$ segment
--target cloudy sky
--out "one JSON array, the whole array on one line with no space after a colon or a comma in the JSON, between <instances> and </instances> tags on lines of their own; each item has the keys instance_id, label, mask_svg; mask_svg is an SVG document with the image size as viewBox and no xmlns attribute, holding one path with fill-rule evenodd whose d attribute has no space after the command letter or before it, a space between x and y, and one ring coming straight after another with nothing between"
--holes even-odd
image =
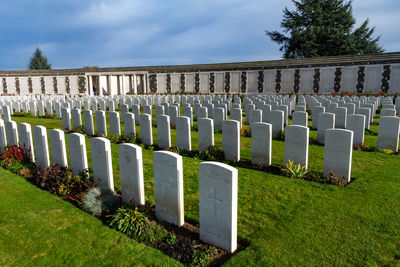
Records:
<instances>
[{"instance_id":1,"label":"cloudy sky","mask_svg":"<svg viewBox=\"0 0 400 267\"><path fill-rule=\"evenodd\" d=\"M26 69L30 57L36 47L40 47L54 68L78 68L89 65L102 67L230 62L278 59L282 57L278 46L270 41L265 35L265 30L278 29L282 18L282 9L286 6L291 7L291 0L0 0L0 69ZM400 0L354 0L353 11L358 23L369 17L371 25L376 25L376 34L381 36L381 43L387 52L400 51Z\"/></svg>"}]
</instances>

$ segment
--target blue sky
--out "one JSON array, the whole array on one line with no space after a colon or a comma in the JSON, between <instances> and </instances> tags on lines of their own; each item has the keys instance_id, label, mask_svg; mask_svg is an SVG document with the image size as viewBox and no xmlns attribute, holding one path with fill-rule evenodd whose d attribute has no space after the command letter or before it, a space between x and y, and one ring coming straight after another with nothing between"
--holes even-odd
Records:
<instances>
[{"instance_id":1,"label":"blue sky","mask_svg":"<svg viewBox=\"0 0 400 267\"><path fill-rule=\"evenodd\" d=\"M79 68L87 65L103 67L228 62L278 59L282 57L278 46L270 41L265 35L265 30L278 29L282 18L282 9L286 6L291 7L291 0L96 0L0 0L0 69L26 69L30 57L36 47L40 47L54 68ZM371 25L376 25L376 34L381 36L381 43L387 52L400 51L400 0L353 0L353 12L358 24L368 17Z\"/></svg>"}]
</instances>

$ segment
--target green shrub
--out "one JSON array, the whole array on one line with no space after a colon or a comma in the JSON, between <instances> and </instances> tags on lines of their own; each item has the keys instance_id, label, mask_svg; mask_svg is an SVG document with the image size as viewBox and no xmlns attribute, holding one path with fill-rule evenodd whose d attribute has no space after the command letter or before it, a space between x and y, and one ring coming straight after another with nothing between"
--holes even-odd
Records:
<instances>
[{"instance_id":1,"label":"green shrub","mask_svg":"<svg viewBox=\"0 0 400 267\"><path fill-rule=\"evenodd\" d=\"M334 172L332 171L331 171L328 176L327 178L330 184L341 186L346 186L344 185L348 184L348 182L346 178L336 177Z\"/></svg>"},{"instance_id":2,"label":"green shrub","mask_svg":"<svg viewBox=\"0 0 400 267\"><path fill-rule=\"evenodd\" d=\"M246 137L250 137L250 133L249 130L243 127L240 129L240 136Z\"/></svg>"},{"instance_id":3,"label":"green shrub","mask_svg":"<svg viewBox=\"0 0 400 267\"><path fill-rule=\"evenodd\" d=\"M95 216L99 216L103 214L108 212L114 208L119 204L120 200L114 193L108 190L102 190L98 187L94 187L87 191L84 195L82 201L82 208L89 213Z\"/></svg>"},{"instance_id":4,"label":"green shrub","mask_svg":"<svg viewBox=\"0 0 400 267\"><path fill-rule=\"evenodd\" d=\"M394 152L392 149L382 149L381 152L387 155L391 155L395 153Z\"/></svg>"},{"instance_id":5,"label":"green shrub","mask_svg":"<svg viewBox=\"0 0 400 267\"><path fill-rule=\"evenodd\" d=\"M174 233L169 233L166 237L164 241L168 244L171 245L175 245L178 241L176 235L172 234Z\"/></svg>"},{"instance_id":6,"label":"green shrub","mask_svg":"<svg viewBox=\"0 0 400 267\"><path fill-rule=\"evenodd\" d=\"M208 265L210 260L210 256L208 251L201 250L199 249L195 249L192 256L192 261L190 265L191 266L206 266Z\"/></svg>"},{"instance_id":7,"label":"green shrub","mask_svg":"<svg viewBox=\"0 0 400 267\"><path fill-rule=\"evenodd\" d=\"M71 131L73 132L78 133L85 135L87 134L86 129L82 126L75 128Z\"/></svg>"},{"instance_id":8,"label":"green shrub","mask_svg":"<svg viewBox=\"0 0 400 267\"><path fill-rule=\"evenodd\" d=\"M303 179L305 176L309 171L305 166L301 166L301 164L293 164L295 163L291 160L287 160L289 161L283 165L281 169L284 175L288 177L299 179Z\"/></svg>"},{"instance_id":9,"label":"green shrub","mask_svg":"<svg viewBox=\"0 0 400 267\"><path fill-rule=\"evenodd\" d=\"M129 237L136 239L140 241L154 241L154 238L157 236L156 231L156 226L152 224L145 214L141 212L136 208L133 209L128 207L120 207L114 214L109 216L110 218L109 226L123 233Z\"/></svg>"},{"instance_id":10,"label":"green shrub","mask_svg":"<svg viewBox=\"0 0 400 267\"><path fill-rule=\"evenodd\" d=\"M83 194L89 189L93 187L94 183L93 177L90 177L86 171L84 171L78 175L73 175L71 170L66 167L58 166L60 165L55 164L44 170L36 166L32 171L32 181L39 187L43 189L48 191L53 194L76 203L79 204L81 203Z\"/></svg>"},{"instance_id":11,"label":"green shrub","mask_svg":"<svg viewBox=\"0 0 400 267\"><path fill-rule=\"evenodd\" d=\"M117 144L124 143L141 143L137 141L141 139L136 138L136 136L134 135L129 136L131 137L126 137L125 135L121 134L122 135L115 134L113 135L105 137L108 138L112 144L113 143Z\"/></svg>"},{"instance_id":12,"label":"green shrub","mask_svg":"<svg viewBox=\"0 0 400 267\"><path fill-rule=\"evenodd\" d=\"M204 160L218 161L222 161L225 159L224 152L219 148L215 146L210 146L204 151L199 154L199 159Z\"/></svg>"}]
</instances>

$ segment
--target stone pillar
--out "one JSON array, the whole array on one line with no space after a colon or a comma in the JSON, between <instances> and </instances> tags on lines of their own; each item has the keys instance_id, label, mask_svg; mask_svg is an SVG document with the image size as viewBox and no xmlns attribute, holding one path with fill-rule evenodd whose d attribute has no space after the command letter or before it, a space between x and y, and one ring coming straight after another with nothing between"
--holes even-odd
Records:
<instances>
[{"instance_id":1,"label":"stone pillar","mask_svg":"<svg viewBox=\"0 0 400 267\"><path fill-rule=\"evenodd\" d=\"M88 78L88 84L89 88L88 89L88 93L89 95L93 95L94 94L93 89L93 79L91 75L89 75Z\"/></svg>"},{"instance_id":2,"label":"stone pillar","mask_svg":"<svg viewBox=\"0 0 400 267\"><path fill-rule=\"evenodd\" d=\"M136 75L132 75L133 81L132 86L133 84L133 92L136 96L137 92L137 84Z\"/></svg>"},{"instance_id":3,"label":"stone pillar","mask_svg":"<svg viewBox=\"0 0 400 267\"><path fill-rule=\"evenodd\" d=\"M125 79L125 75L121 75L123 76L120 76L121 80L121 95L126 95L126 90L125 85L126 87Z\"/></svg>"},{"instance_id":4,"label":"stone pillar","mask_svg":"<svg viewBox=\"0 0 400 267\"><path fill-rule=\"evenodd\" d=\"M107 78L107 91L109 95L112 95L112 75L108 75Z\"/></svg>"},{"instance_id":5,"label":"stone pillar","mask_svg":"<svg viewBox=\"0 0 400 267\"><path fill-rule=\"evenodd\" d=\"M97 76L99 77L99 89L98 87L99 92L98 95L102 96L103 94L103 86L101 78L101 75Z\"/></svg>"},{"instance_id":6,"label":"stone pillar","mask_svg":"<svg viewBox=\"0 0 400 267\"><path fill-rule=\"evenodd\" d=\"M143 81L144 93L148 94L146 93L148 93L147 84L148 84L147 81L148 76L145 74L143 76Z\"/></svg>"}]
</instances>

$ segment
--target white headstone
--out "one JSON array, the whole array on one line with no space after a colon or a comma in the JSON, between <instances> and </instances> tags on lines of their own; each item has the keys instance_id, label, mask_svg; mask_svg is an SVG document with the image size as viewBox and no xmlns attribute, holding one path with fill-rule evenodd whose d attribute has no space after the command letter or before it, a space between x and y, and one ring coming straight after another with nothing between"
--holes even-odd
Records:
<instances>
[{"instance_id":1,"label":"white headstone","mask_svg":"<svg viewBox=\"0 0 400 267\"><path fill-rule=\"evenodd\" d=\"M77 133L69 133L68 136L69 152L70 156L71 168L73 174L75 175L79 175L82 171L86 171L88 168L88 163L87 158L86 147L85 136L81 134Z\"/></svg>"},{"instance_id":2,"label":"white headstone","mask_svg":"<svg viewBox=\"0 0 400 267\"><path fill-rule=\"evenodd\" d=\"M272 126L272 137L274 138L278 136L284 129L284 112L280 110L274 110L270 112L269 112L267 116L267 123L270 123Z\"/></svg>"},{"instance_id":3,"label":"white headstone","mask_svg":"<svg viewBox=\"0 0 400 267\"><path fill-rule=\"evenodd\" d=\"M348 115L347 122L347 129L353 131L353 144L356 145L361 145L364 143L365 123L365 116L360 114L355 114L351 115Z\"/></svg>"},{"instance_id":4,"label":"white headstone","mask_svg":"<svg viewBox=\"0 0 400 267\"><path fill-rule=\"evenodd\" d=\"M138 146L133 144L126 143L124 144L118 144L119 157L120 171L120 176L122 199L124 203L129 203L131 200L140 205L145 205L144 186L143 169L142 148Z\"/></svg>"},{"instance_id":5,"label":"white headstone","mask_svg":"<svg viewBox=\"0 0 400 267\"><path fill-rule=\"evenodd\" d=\"M2 108L4 119L5 122L10 121L11 121L11 114L10 107L8 106L3 106Z\"/></svg>"},{"instance_id":6,"label":"white headstone","mask_svg":"<svg viewBox=\"0 0 400 267\"><path fill-rule=\"evenodd\" d=\"M96 118L97 137L98 136L107 136L107 130L106 119L106 115L104 111L103 110L99 110L95 112Z\"/></svg>"},{"instance_id":7,"label":"white headstone","mask_svg":"<svg viewBox=\"0 0 400 267\"><path fill-rule=\"evenodd\" d=\"M191 150L191 134L190 119L187 117L181 116L176 118L176 128L177 148L189 151Z\"/></svg>"},{"instance_id":8,"label":"white headstone","mask_svg":"<svg viewBox=\"0 0 400 267\"><path fill-rule=\"evenodd\" d=\"M317 129L318 127L318 115L325 112L325 107L317 106L316 106L312 108L311 109L312 123L312 127L313 129Z\"/></svg>"},{"instance_id":9,"label":"white headstone","mask_svg":"<svg viewBox=\"0 0 400 267\"><path fill-rule=\"evenodd\" d=\"M338 129L327 129L325 138L324 159L324 164L323 168L325 177L334 176L334 177L345 178L349 183L351 179L352 150L353 148L353 132L348 130Z\"/></svg>"},{"instance_id":10,"label":"white headstone","mask_svg":"<svg viewBox=\"0 0 400 267\"><path fill-rule=\"evenodd\" d=\"M199 173L200 225L200 239L205 242L229 251L234 252L237 248L237 217L238 183L238 173L237 169L225 164L217 162L203 162L199 164Z\"/></svg>"},{"instance_id":11,"label":"white headstone","mask_svg":"<svg viewBox=\"0 0 400 267\"><path fill-rule=\"evenodd\" d=\"M87 135L89 136L93 136L94 134L94 130L93 115L91 110L89 110L85 109L83 113L84 113L84 127Z\"/></svg>"},{"instance_id":12,"label":"white headstone","mask_svg":"<svg viewBox=\"0 0 400 267\"><path fill-rule=\"evenodd\" d=\"M193 114L192 107L188 106L184 106L183 108L182 106L182 116L187 117L189 118L190 122L190 126L193 126Z\"/></svg>"},{"instance_id":13,"label":"white headstone","mask_svg":"<svg viewBox=\"0 0 400 267\"><path fill-rule=\"evenodd\" d=\"M331 113L322 113L318 114L318 121L317 138L317 142L321 144L324 144L325 142L325 132L327 129L331 129L335 128L335 114Z\"/></svg>"},{"instance_id":14,"label":"white headstone","mask_svg":"<svg viewBox=\"0 0 400 267\"><path fill-rule=\"evenodd\" d=\"M370 128L370 124L371 110L368 108L358 108L355 113L358 114L364 115L366 117L365 120L365 129L369 129Z\"/></svg>"},{"instance_id":15,"label":"white headstone","mask_svg":"<svg viewBox=\"0 0 400 267\"><path fill-rule=\"evenodd\" d=\"M267 123L261 122L252 123L251 128L252 135L251 136L251 163L256 165L271 166L272 137L272 125Z\"/></svg>"},{"instance_id":16,"label":"white headstone","mask_svg":"<svg viewBox=\"0 0 400 267\"><path fill-rule=\"evenodd\" d=\"M394 109L389 109L385 108L387 109L382 109L380 113L380 117L387 116L396 116L396 110Z\"/></svg>"},{"instance_id":17,"label":"white headstone","mask_svg":"<svg viewBox=\"0 0 400 267\"><path fill-rule=\"evenodd\" d=\"M37 164L39 168L44 169L48 168L50 165L49 153L46 128L43 126L34 126L33 129L33 136L36 155L36 164Z\"/></svg>"},{"instance_id":18,"label":"white headstone","mask_svg":"<svg viewBox=\"0 0 400 267\"><path fill-rule=\"evenodd\" d=\"M240 159L240 126L238 121L232 120L224 120L222 126L222 148L225 155L225 159L228 160L235 161L239 161Z\"/></svg>"},{"instance_id":19,"label":"white headstone","mask_svg":"<svg viewBox=\"0 0 400 267\"><path fill-rule=\"evenodd\" d=\"M136 135L135 122L135 118L133 113L127 112L122 115L122 119L124 124L124 131L125 137L129 137L128 138L134 135Z\"/></svg>"},{"instance_id":20,"label":"white headstone","mask_svg":"<svg viewBox=\"0 0 400 267\"><path fill-rule=\"evenodd\" d=\"M2 152L7 146L6 132L5 127L4 121L1 118L0 120L0 152Z\"/></svg>"},{"instance_id":21,"label":"white headstone","mask_svg":"<svg viewBox=\"0 0 400 267\"><path fill-rule=\"evenodd\" d=\"M154 179L154 187L155 199L156 215L158 219L180 226L184 225L184 209L183 186L183 170L182 157L179 155L171 152L163 151L158 151L153 153Z\"/></svg>"},{"instance_id":22,"label":"white headstone","mask_svg":"<svg viewBox=\"0 0 400 267\"><path fill-rule=\"evenodd\" d=\"M81 127L82 125L81 110L79 109L74 108L71 113L72 113L72 119L73 129L75 129Z\"/></svg>"},{"instance_id":23,"label":"white headstone","mask_svg":"<svg viewBox=\"0 0 400 267\"><path fill-rule=\"evenodd\" d=\"M307 127L308 125L308 113L304 111L294 111L292 117L293 115L292 124L293 125L298 125Z\"/></svg>"},{"instance_id":24,"label":"white headstone","mask_svg":"<svg viewBox=\"0 0 400 267\"><path fill-rule=\"evenodd\" d=\"M235 120L239 122L240 123L240 127L242 127L242 111L241 109L233 108L231 111L231 120Z\"/></svg>"},{"instance_id":25,"label":"white headstone","mask_svg":"<svg viewBox=\"0 0 400 267\"><path fill-rule=\"evenodd\" d=\"M114 191L113 171L112 166L111 148L111 144L109 140L105 138L101 137L90 138L91 144L93 172L95 184L103 190Z\"/></svg>"},{"instance_id":26,"label":"white headstone","mask_svg":"<svg viewBox=\"0 0 400 267\"><path fill-rule=\"evenodd\" d=\"M153 144L152 127L152 117L148 114L141 114L140 116L139 114L140 133L140 137L143 144L147 145L151 145Z\"/></svg>"},{"instance_id":27,"label":"white headstone","mask_svg":"<svg viewBox=\"0 0 400 267\"><path fill-rule=\"evenodd\" d=\"M171 146L171 142L170 125L169 116L167 115L159 115L157 118L157 130L158 146L161 148L167 148Z\"/></svg>"},{"instance_id":28,"label":"white headstone","mask_svg":"<svg viewBox=\"0 0 400 267\"><path fill-rule=\"evenodd\" d=\"M176 124L176 119L179 115L179 110L177 106L170 106L169 109L170 123L172 124Z\"/></svg>"},{"instance_id":29,"label":"white headstone","mask_svg":"<svg viewBox=\"0 0 400 267\"><path fill-rule=\"evenodd\" d=\"M400 118L396 117L385 116L380 118L379 128L378 132L378 136L377 147L380 149L390 149L397 153L398 149L399 140L400 122Z\"/></svg>"},{"instance_id":30,"label":"white headstone","mask_svg":"<svg viewBox=\"0 0 400 267\"><path fill-rule=\"evenodd\" d=\"M34 152L33 141L32 136L32 132L31 125L27 123L20 123L18 126L19 131L19 135L20 143L21 147L27 152L29 156L31 161L33 162L35 161Z\"/></svg>"},{"instance_id":31,"label":"white headstone","mask_svg":"<svg viewBox=\"0 0 400 267\"><path fill-rule=\"evenodd\" d=\"M19 142L18 131L17 127L17 123L14 121L5 121L5 125L7 136L7 143L10 145L18 146Z\"/></svg>"},{"instance_id":32,"label":"white headstone","mask_svg":"<svg viewBox=\"0 0 400 267\"><path fill-rule=\"evenodd\" d=\"M70 131L71 129L71 114L70 109L66 108L62 108L61 111L62 117L62 121L63 129Z\"/></svg>"},{"instance_id":33,"label":"white headstone","mask_svg":"<svg viewBox=\"0 0 400 267\"><path fill-rule=\"evenodd\" d=\"M110 130L110 135L121 135L121 131L120 122L119 112L115 112L115 111L113 112L109 112Z\"/></svg>"},{"instance_id":34,"label":"white headstone","mask_svg":"<svg viewBox=\"0 0 400 267\"><path fill-rule=\"evenodd\" d=\"M213 120L208 118L200 118L202 119L198 119L198 133L199 151L201 152L205 151L208 147L213 146L214 146L214 135Z\"/></svg>"},{"instance_id":35,"label":"white headstone","mask_svg":"<svg viewBox=\"0 0 400 267\"><path fill-rule=\"evenodd\" d=\"M287 162L290 160L294 162L294 164L299 164L307 169L308 165L308 156L309 134L309 128L304 126L296 125L288 125L285 130L285 150L284 161Z\"/></svg>"},{"instance_id":36,"label":"white headstone","mask_svg":"<svg viewBox=\"0 0 400 267\"><path fill-rule=\"evenodd\" d=\"M68 166L67 159L65 141L64 132L61 130L57 129L53 129L49 131L50 142L51 146L51 153L53 164L57 164L62 167L66 167Z\"/></svg>"}]
</instances>

